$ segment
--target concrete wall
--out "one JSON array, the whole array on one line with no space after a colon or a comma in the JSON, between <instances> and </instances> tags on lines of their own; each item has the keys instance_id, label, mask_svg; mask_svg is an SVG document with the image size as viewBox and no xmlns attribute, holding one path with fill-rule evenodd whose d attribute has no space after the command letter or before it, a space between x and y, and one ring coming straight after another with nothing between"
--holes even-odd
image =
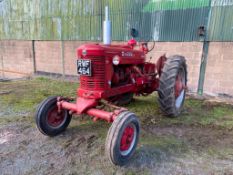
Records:
<instances>
[{"instance_id":1,"label":"concrete wall","mask_svg":"<svg viewBox=\"0 0 233 175\"><path fill-rule=\"evenodd\" d=\"M86 42L72 41L66 41L62 43L61 41L35 41L35 60L36 70L42 72L72 75L77 75L76 66L76 48L85 43ZM233 69L231 68L233 65L233 42L229 43L210 43L206 74L204 88L204 92L216 95L217 94L228 94L233 96ZM11 78L16 78L33 74L34 68L34 62L32 48L32 41L0 41L0 77ZM203 43L199 42L157 42L153 51L148 56L148 61L150 57L152 57L151 62L155 62L161 55L166 54L168 57L177 54L182 55L186 57L188 66L188 82L189 90L193 92L197 92L202 52ZM151 47L152 43L148 46Z\"/></svg>"},{"instance_id":2,"label":"concrete wall","mask_svg":"<svg viewBox=\"0 0 233 175\"><path fill-rule=\"evenodd\" d=\"M201 60L202 51L203 43L199 42L182 42L184 43L178 42L157 42L154 49L148 56L148 58L152 57L155 63L157 57L158 59L161 55L166 54L167 58L173 55L181 55L185 57L187 61L188 69L188 84L189 90L193 92L197 92L199 76ZM151 43L149 47L153 47Z\"/></svg>"},{"instance_id":3,"label":"concrete wall","mask_svg":"<svg viewBox=\"0 0 233 175\"><path fill-rule=\"evenodd\" d=\"M57 73L62 74L63 72L62 60L61 47L61 42L53 42L50 41L46 42L35 42L35 55L36 67L36 71L41 71L46 72Z\"/></svg>"},{"instance_id":4,"label":"concrete wall","mask_svg":"<svg viewBox=\"0 0 233 175\"><path fill-rule=\"evenodd\" d=\"M32 46L32 42L30 41L14 41L10 40L12 41L0 41L0 77L15 78L19 78L24 76L28 76L33 73L33 61Z\"/></svg>"},{"instance_id":5,"label":"concrete wall","mask_svg":"<svg viewBox=\"0 0 233 175\"><path fill-rule=\"evenodd\" d=\"M207 93L216 94L220 94L225 95L227 94L233 96L233 42L224 43L220 42L211 42L209 48L209 54L207 62L207 66L205 78L204 91Z\"/></svg>"}]
</instances>

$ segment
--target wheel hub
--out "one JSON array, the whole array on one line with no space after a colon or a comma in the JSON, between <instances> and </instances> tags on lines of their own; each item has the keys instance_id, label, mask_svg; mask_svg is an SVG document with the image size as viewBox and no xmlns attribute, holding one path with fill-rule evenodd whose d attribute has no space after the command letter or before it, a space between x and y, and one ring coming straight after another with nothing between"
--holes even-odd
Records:
<instances>
[{"instance_id":1,"label":"wheel hub","mask_svg":"<svg viewBox=\"0 0 233 175\"><path fill-rule=\"evenodd\" d=\"M58 109L59 108L55 107L49 111L47 121L48 119L48 124L53 127L57 127L62 124L65 118L64 111L61 111L59 114Z\"/></svg>"},{"instance_id":2,"label":"wheel hub","mask_svg":"<svg viewBox=\"0 0 233 175\"><path fill-rule=\"evenodd\" d=\"M175 88L175 96L176 98L180 96L181 93L185 86L183 83L183 80L181 75L179 74L176 79Z\"/></svg>"},{"instance_id":3,"label":"wheel hub","mask_svg":"<svg viewBox=\"0 0 233 175\"><path fill-rule=\"evenodd\" d=\"M134 132L135 132L133 127L129 126L127 127L126 127L123 133L121 140L120 150L123 151L125 151L129 149L132 143L134 136Z\"/></svg>"},{"instance_id":4,"label":"wheel hub","mask_svg":"<svg viewBox=\"0 0 233 175\"><path fill-rule=\"evenodd\" d=\"M185 74L184 69L180 69L176 78L175 87L175 101L176 99L175 104L177 109L179 109L182 105L183 99L184 101L185 93L186 86L185 83Z\"/></svg>"}]
</instances>

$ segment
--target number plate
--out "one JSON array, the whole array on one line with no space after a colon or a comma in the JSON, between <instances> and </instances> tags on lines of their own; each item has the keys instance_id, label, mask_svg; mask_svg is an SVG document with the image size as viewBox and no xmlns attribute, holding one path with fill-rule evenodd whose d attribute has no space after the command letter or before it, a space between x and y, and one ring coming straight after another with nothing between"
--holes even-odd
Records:
<instances>
[{"instance_id":1,"label":"number plate","mask_svg":"<svg viewBox=\"0 0 233 175\"><path fill-rule=\"evenodd\" d=\"M81 59L77 60L77 70L79 75L87 76L91 76L91 60L84 60Z\"/></svg>"}]
</instances>

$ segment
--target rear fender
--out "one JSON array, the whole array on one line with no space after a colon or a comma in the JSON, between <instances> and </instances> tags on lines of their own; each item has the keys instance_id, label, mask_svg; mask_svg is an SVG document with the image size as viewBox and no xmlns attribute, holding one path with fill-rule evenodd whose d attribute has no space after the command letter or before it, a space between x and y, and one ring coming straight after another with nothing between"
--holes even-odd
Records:
<instances>
[{"instance_id":1,"label":"rear fender","mask_svg":"<svg viewBox=\"0 0 233 175\"><path fill-rule=\"evenodd\" d=\"M167 57L164 55L162 56L157 60L156 65L156 69L159 75L159 78L161 76L162 72L162 70L166 61L167 61Z\"/></svg>"}]
</instances>

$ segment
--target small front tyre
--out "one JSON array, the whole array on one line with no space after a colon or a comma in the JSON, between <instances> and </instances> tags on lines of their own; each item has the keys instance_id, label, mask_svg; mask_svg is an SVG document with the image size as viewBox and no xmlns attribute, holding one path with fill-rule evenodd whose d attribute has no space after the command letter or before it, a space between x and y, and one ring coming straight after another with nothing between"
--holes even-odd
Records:
<instances>
[{"instance_id":1,"label":"small front tyre","mask_svg":"<svg viewBox=\"0 0 233 175\"><path fill-rule=\"evenodd\" d=\"M139 121L135 114L128 111L119 114L115 121L113 123L108 132L108 134L106 140L106 144L105 146L106 154L111 162L115 165L119 165L120 166L125 165L135 152L139 138L140 126Z\"/></svg>"},{"instance_id":2,"label":"small front tyre","mask_svg":"<svg viewBox=\"0 0 233 175\"><path fill-rule=\"evenodd\" d=\"M49 136L55 136L63 132L68 126L71 120L71 116L67 110L62 110L59 112L58 113L57 101L57 97L53 96L48 98L42 102L40 104L37 109L35 116L36 123L37 127L42 134Z\"/></svg>"}]
</instances>

